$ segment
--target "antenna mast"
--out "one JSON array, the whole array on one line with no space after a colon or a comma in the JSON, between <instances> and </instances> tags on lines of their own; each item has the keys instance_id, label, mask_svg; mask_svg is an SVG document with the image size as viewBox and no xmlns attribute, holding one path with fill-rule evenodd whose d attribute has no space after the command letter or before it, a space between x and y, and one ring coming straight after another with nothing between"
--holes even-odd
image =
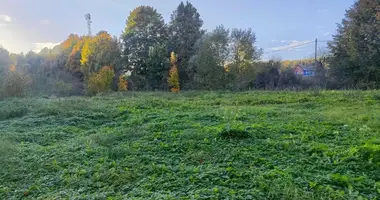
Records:
<instances>
[{"instance_id":1,"label":"antenna mast","mask_svg":"<svg viewBox=\"0 0 380 200\"><path fill-rule=\"evenodd\" d=\"M92 23L91 19L91 15L88 13L86 14L85 15L85 20L87 21L88 35L91 36L92 35L91 30L91 23Z\"/></svg>"}]
</instances>

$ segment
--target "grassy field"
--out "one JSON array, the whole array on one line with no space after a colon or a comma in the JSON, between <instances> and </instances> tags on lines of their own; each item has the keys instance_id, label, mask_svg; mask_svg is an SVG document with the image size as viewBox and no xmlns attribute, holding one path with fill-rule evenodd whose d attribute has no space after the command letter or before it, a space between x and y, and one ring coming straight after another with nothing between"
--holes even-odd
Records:
<instances>
[{"instance_id":1,"label":"grassy field","mask_svg":"<svg viewBox=\"0 0 380 200\"><path fill-rule=\"evenodd\" d=\"M329 92L312 91L308 92L253 92L231 93L207 92L184 92L179 94L159 93L136 93L116 94L91 98L79 97L56 99L33 98L0 101L0 199L361 199L380 199L380 91L355 91Z\"/></svg>"}]
</instances>

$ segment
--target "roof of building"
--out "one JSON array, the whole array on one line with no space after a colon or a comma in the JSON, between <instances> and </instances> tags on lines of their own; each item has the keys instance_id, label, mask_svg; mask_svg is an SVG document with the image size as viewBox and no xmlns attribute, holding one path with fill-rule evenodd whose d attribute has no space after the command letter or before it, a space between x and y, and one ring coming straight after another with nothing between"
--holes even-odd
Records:
<instances>
[{"instance_id":1,"label":"roof of building","mask_svg":"<svg viewBox=\"0 0 380 200\"><path fill-rule=\"evenodd\" d=\"M314 63L309 63L311 64L299 64L294 67L300 67L304 70L316 70L316 66L318 66Z\"/></svg>"}]
</instances>

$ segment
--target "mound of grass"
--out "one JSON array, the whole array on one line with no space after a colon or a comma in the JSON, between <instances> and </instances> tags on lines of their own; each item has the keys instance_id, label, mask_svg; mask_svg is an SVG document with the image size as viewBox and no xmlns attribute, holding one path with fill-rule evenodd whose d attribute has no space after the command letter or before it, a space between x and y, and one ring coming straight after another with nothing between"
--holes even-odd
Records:
<instances>
[{"instance_id":1,"label":"mound of grass","mask_svg":"<svg viewBox=\"0 0 380 200\"><path fill-rule=\"evenodd\" d=\"M250 137L250 133L244 130L234 129L226 129L224 130L217 135L223 139L245 139Z\"/></svg>"}]
</instances>

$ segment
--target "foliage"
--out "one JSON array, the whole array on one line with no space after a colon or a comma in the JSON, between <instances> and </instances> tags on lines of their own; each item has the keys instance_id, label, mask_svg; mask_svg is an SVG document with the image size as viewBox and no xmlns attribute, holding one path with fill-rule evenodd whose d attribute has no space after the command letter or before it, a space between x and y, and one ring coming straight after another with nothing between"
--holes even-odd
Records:
<instances>
[{"instance_id":1,"label":"foliage","mask_svg":"<svg viewBox=\"0 0 380 200\"><path fill-rule=\"evenodd\" d=\"M73 84L64 82L65 81L59 80L61 81L57 81L55 86L55 90L56 91L52 92L58 96L70 96L73 92Z\"/></svg>"},{"instance_id":2,"label":"foliage","mask_svg":"<svg viewBox=\"0 0 380 200\"><path fill-rule=\"evenodd\" d=\"M168 71L170 67L168 55L167 48L165 45L157 44L150 48L148 57L146 61L146 71L145 76L147 79L145 87L151 90L155 90L159 89L163 90L168 87L167 86L167 71Z\"/></svg>"},{"instance_id":3,"label":"foliage","mask_svg":"<svg viewBox=\"0 0 380 200\"><path fill-rule=\"evenodd\" d=\"M280 77L278 81L279 81L279 87L282 89L296 88L296 87L300 86L300 81L299 77L296 76L292 68L285 68L281 73Z\"/></svg>"},{"instance_id":4,"label":"foliage","mask_svg":"<svg viewBox=\"0 0 380 200\"><path fill-rule=\"evenodd\" d=\"M25 95L27 91L29 88L28 86L30 85L31 81L30 77L24 72L20 70L18 72L15 67L14 65L14 69L9 71L4 75L4 79L2 85L3 89L2 90L4 96L7 97L17 97Z\"/></svg>"},{"instance_id":5,"label":"foliage","mask_svg":"<svg viewBox=\"0 0 380 200\"><path fill-rule=\"evenodd\" d=\"M126 79L125 80L125 75L121 75L119 76L118 87L118 91L125 92L128 90L128 83Z\"/></svg>"},{"instance_id":6,"label":"foliage","mask_svg":"<svg viewBox=\"0 0 380 200\"><path fill-rule=\"evenodd\" d=\"M110 34L105 31L99 31L94 37L84 38L84 43L81 55L81 59L80 62L82 66L82 72L87 76L92 73L99 71L103 66L110 66L114 68L114 69L118 69L120 60L120 51L117 39L112 37Z\"/></svg>"},{"instance_id":7,"label":"foliage","mask_svg":"<svg viewBox=\"0 0 380 200\"><path fill-rule=\"evenodd\" d=\"M7 50L0 46L0 78L3 75L12 63L9 53Z\"/></svg>"},{"instance_id":8,"label":"foliage","mask_svg":"<svg viewBox=\"0 0 380 200\"><path fill-rule=\"evenodd\" d=\"M227 78L228 82L228 89L241 90L247 89L253 87L253 82L255 81L255 77L259 75L260 65L256 62L261 56L263 50L258 48L254 46L256 39L255 33L250 28L246 30L240 29L233 29L230 36L230 53L230 57L228 65L226 66L228 70Z\"/></svg>"},{"instance_id":9,"label":"foliage","mask_svg":"<svg viewBox=\"0 0 380 200\"><path fill-rule=\"evenodd\" d=\"M197 54L192 58L191 63L193 68L195 72L194 77L197 89L223 89L225 86L225 72L224 65L227 60L228 56L228 51L229 31L222 26L218 26L212 33L209 33L202 37L202 39L198 42L197 47Z\"/></svg>"},{"instance_id":10,"label":"foliage","mask_svg":"<svg viewBox=\"0 0 380 200\"><path fill-rule=\"evenodd\" d=\"M75 76L79 78L79 79L83 79L83 73L80 66L81 66L81 52L84 44L86 40L85 38L78 38L78 41L75 42L77 43L73 46L71 51L69 55L68 56L67 61L65 65L65 68L71 73Z\"/></svg>"},{"instance_id":11,"label":"foliage","mask_svg":"<svg viewBox=\"0 0 380 200\"><path fill-rule=\"evenodd\" d=\"M112 82L115 75L113 68L108 66L105 66L99 70L99 72L91 74L89 78L88 83L87 93L90 95L106 92L110 91L112 87Z\"/></svg>"},{"instance_id":12,"label":"foliage","mask_svg":"<svg viewBox=\"0 0 380 200\"><path fill-rule=\"evenodd\" d=\"M193 92L182 91L179 95L163 92L146 92L118 93L90 98L74 97L55 99L29 98L17 98L0 101L0 158L5 162L0 162L0 199L182 199L354 199L375 199L379 197L380 181L379 167L380 105L372 98L379 91L321 91L320 95L313 95L309 92L260 91L246 92Z\"/></svg>"},{"instance_id":13,"label":"foliage","mask_svg":"<svg viewBox=\"0 0 380 200\"><path fill-rule=\"evenodd\" d=\"M378 0L360 0L355 2L351 8L347 10L346 15L341 24L338 25L337 34L333 36L333 41L329 43L329 46L332 56L329 73L337 87L348 87L364 89L375 88L379 88L380 72L380 53L378 50L380 47L380 20L378 19L380 3Z\"/></svg>"},{"instance_id":14,"label":"foliage","mask_svg":"<svg viewBox=\"0 0 380 200\"><path fill-rule=\"evenodd\" d=\"M187 87L188 84L193 84L193 80L192 80L194 72L189 63L191 57L196 54L196 43L203 35L205 31L201 29L203 25L203 22L197 10L190 2L186 1L186 3L182 2L178 5L177 9L173 12L169 26L169 42L171 43L172 51L176 52L177 56L177 68L179 69L179 73L181 85Z\"/></svg>"},{"instance_id":15,"label":"foliage","mask_svg":"<svg viewBox=\"0 0 380 200\"><path fill-rule=\"evenodd\" d=\"M256 42L256 38L255 34L252 30L251 28L250 28L246 30L240 29L233 29L231 32L232 63L237 67L239 71L245 69L250 66L253 62L261 57L263 50L256 47L254 45Z\"/></svg>"},{"instance_id":16,"label":"foliage","mask_svg":"<svg viewBox=\"0 0 380 200\"><path fill-rule=\"evenodd\" d=\"M179 77L179 75L177 67L177 58L175 53L173 51L171 54L170 60L171 66L171 70L170 68L169 74L168 83L171 88L170 89L171 92L175 93L179 92L180 88Z\"/></svg>"},{"instance_id":17,"label":"foliage","mask_svg":"<svg viewBox=\"0 0 380 200\"><path fill-rule=\"evenodd\" d=\"M74 95L83 95L88 87L89 80L91 76L98 73L103 66L109 66L113 68L115 75L112 81L112 90L118 90L118 77L122 74L129 74L128 81L130 90L166 90L168 86L168 71L176 71L170 67L170 52L176 52L177 56L176 69L178 73L181 90L216 90L225 89L238 91L256 89L270 90L283 89L307 89L312 88L345 89L349 88L362 89L380 88L380 19L379 9L380 5L379 0L359 0L348 10L345 17L338 26L337 33L329 44L329 51L319 49L318 63L311 58L294 61L260 61L263 50L256 46L256 36L252 28L227 30L222 25L209 33L202 29L203 22L197 9L190 2L181 2L173 12L169 23L165 24L163 17L155 8L148 6L140 6L134 9L127 18L123 32L120 38L111 35L105 31L99 31L95 36L83 36L75 34L71 34L60 44L51 49L45 48L38 53L32 52L17 54L11 54L5 49L0 46L0 83L5 83L6 74L11 66L16 68L17 74L22 72L23 76L31 80L27 90L28 95L36 96L41 95L69 96ZM298 63L309 64L314 63L317 68L313 77L295 76L291 69ZM4 84L0 88L0 96L6 97ZM13 79L17 79L20 75L11 74ZM91 83L97 78L92 77Z\"/></svg>"},{"instance_id":18,"label":"foliage","mask_svg":"<svg viewBox=\"0 0 380 200\"><path fill-rule=\"evenodd\" d=\"M123 42L123 62L127 70L131 71L131 78L139 88L144 89L151 87L151 89L155 89L160 86L156 84L163 81L162 78L164 70L167 66L167 53L163 57L163 49L166 43L167 37L167 30L163 18L154 8L147 6L141 6L134 9L130 14L127 20L125 29L122 36ZM152 81L148 78L154 79Z\"/></svg>"},{"instance_id":19,"label":"foliage","mask_svg":"<svg viewBox=\"0 0 380 200\"><path fill-rule=\"evenodd\" d=\"M255 87L259 89L274 89L280 87L279 83L280 77L280 72L281 64L279 61L273 60L268 61L270 62L262 63L256 63L257 65L257 74L255 82ZM284 74L285 77L288 74Z\"/></svg>"}]
</instances>

